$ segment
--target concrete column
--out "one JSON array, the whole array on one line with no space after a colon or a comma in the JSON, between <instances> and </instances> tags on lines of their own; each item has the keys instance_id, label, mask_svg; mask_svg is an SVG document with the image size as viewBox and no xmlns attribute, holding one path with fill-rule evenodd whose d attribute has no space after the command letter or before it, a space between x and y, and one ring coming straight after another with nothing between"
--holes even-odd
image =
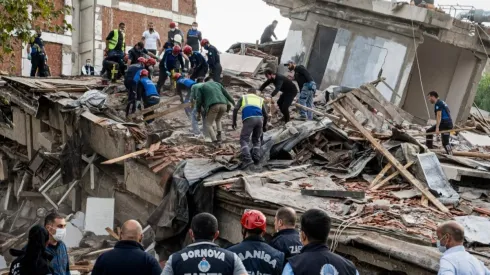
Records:
<instances>
[{"instance_id":1,"label":"concrete column","mask_svg":"<svg viewBox=\"0 0 490 275\"><path fill-rule=\"evenodd\" d=\"M473 70L472 76L469 83L468 88L466 92L462 102L466 102L466 104L461 104L458 115L455 121L465 121L469 115L472 107L482 73L485 68L486 64L489 58L483 54L475 53L476 63Z\"/></svg>"}]
</instances>

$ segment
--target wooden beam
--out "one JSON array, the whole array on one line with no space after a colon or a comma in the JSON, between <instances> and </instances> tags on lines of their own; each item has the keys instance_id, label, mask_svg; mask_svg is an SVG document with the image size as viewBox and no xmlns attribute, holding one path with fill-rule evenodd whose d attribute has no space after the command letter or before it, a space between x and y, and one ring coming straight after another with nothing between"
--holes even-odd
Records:
<instances>
[{"instance_id":1,"label":"wooden beam","mask_svg":"<svg viewBox=\"0 0 490 275\"><path fill-rule=\"evenodd\" d=\"M472 152L454 151L452 152L454 156L469 157L486 159L490 159L490 154L486 153ZM441 153L445 154L446 153L445 150L441 150L433 149L429 151L431 151L435 153Z\"/></svg>"},{"instance_id":2,"label":"wooden beam","mask_svg":"<svg viewBox=\"0 0 490 275\"><path fill-rule=\"evenodd\" d=\"M146 121L158 118L169 114L185 108L191 106L191 103L183 103L185 104L181 104L175 107L169 108L163 111L164 112L157 113L143 119Z\"/></svg>"},{"instance_id":3,"label":"wooden beam","mask_svg":"<svg viewBox=\"0 0 490 275\"><path fill-rule=\"evenodd\" d=\"M369 187L370 189L378 183L378 181L382 179L388 170L392 167L391 163L389 163L385 165L385 166L376 177L371 183Z\"/></svg>"},{"instance_id":4,"label":"wooden beam","mask_svg":"<svg viewBox=\"0 0 490 275\"><path fill-rule=\"evenodd\" d=\"M384 97L374 85L370 84L366 84L366 85L361 86L361 89L365 89L379 102L385 107L386 111L390 113L390 114L393 118L401 115L403 119L407 120L410 122L412 121L414 117L410 114L404 110L398 107L385 99Z\"/></svg>"},{"instance_id":5,"label":"wooden beam","mask_svg":"<svg viewBox=\"0 0 490 275\"><path fill-rule=\"evenodd\" d=\"M347 100L343 100L342 103L344 104L348 104L356 109L364 115L376 128L376 130L380 130L381 129L383 125L384 119L379 116L376 115L372 112L366 107L351 93L347 93L346 96Z\"/></svg>"},{"instance_id":6,"label":"wooden beam","mask_svg":"<svg viewBox=\"0 0 490 275\"><path fill-rule=\"evenodd\" d=\"M146 148L129 154L124 155L120 157L105 161L100 164L111 164L115 163L131 158L144 154L148 152L148 148L147 150Z\"/></svg>"},{"instance_id":7,"label":"wooden beam","mask_svg":"<svg viewBox=\"0 0 490 275\"><path fill-rule=\"evenodd\" d=\"M180 98L179 96L175 96L161 102L158 104L134 113L129 115L128 118L132 119L150 112L158 109L170 103L171 103L181 99Z\"/></svg>"},{"instance_id":8,"label":"wooden beam","mask_svg":"<svg viewBox=\"0 0 490 275\"><path fill-rule=\"evenodd\" d=\"M477 128L475 127L468 127L464 128L460 128L456 129L446 130L439 131L439 133L443 133L458 132L462 131L473 130ZM431 133L424 132L423 133L419 133L411 135L412 136L420 136L433 135L436 133L434 132L429 132Z\"/></svg>"},{"instance_id":9,"label":"wooden beam","mask_svg":"<svg viewBox=\"0 0 490 275\"><path fill-rule=\"evenodd\" d=\"M348 123L347 122L346 120L334 115L320 112L314 109L301 105L298 103L294 103L294 105L298 108L308 111L310 111L318 115L323 117L327 117L333 120L339 120L344 123Z\"/></svg>"},{"instance_id":10,"label":"wooden beam","mask_svg":"<svg viewBox=\"0 0 490 275\"><path fill-rule=\"evenodd\" d=\"M119 237L111 228L107 227L105 229L108 234L114 238L114 239L119 240Z\"/></svg>"},{"instance_id":11,"label":"wooden beam","mask_svg":"<svg viewBox=\"0 0 490 275\"><path fill-rule=\"evenodd\" d=\"M370 141L374 148L384 155L393 166L399 171L402 176L406 179L413 185L420 190L422 194L426 196L435 206L443 212L449 213L449 210L439 201L434 196L423 183L416 179L395 157L374 138L358 121L337 102L333 104L334 109L341 114L353 125Z\"/></svg>"},{"instance_id":12,"label":"wooden beam","mask_svg":"<svg viewBox=\"0 0 490 275\"><path fill-rule=\"evenodd\" d=\"M378 184L373 186L374 187L370 187L371 190L377 190L382 187L392 179L399 175L400 173L401 172L397 171L396 172L392 174L386 178ZM408 163L403 167L406 169L407 169L415 163L413 161Z\"/></svg>"}]
</instances>

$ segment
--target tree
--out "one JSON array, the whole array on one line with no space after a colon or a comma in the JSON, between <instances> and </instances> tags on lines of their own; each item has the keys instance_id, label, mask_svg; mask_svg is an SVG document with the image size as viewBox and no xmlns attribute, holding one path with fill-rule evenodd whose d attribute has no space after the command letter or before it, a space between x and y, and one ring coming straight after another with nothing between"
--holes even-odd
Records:
<instances>
[{"instance_id":1,"label":"tree","mask_svg":"<svg viewBox=\"0 0 490 275\"><path fill-rule=\"evenodd\" d=\"M62 25L52 24L52 21L62 15L71 13L71 7L67 6L56 8L54 0L0 0L0 63L9 58L12 64L14 59L10 57L15 57L15 49L21 48L23 43L29 43L34 35L34 30L40 30L58 33L62 33L67 30L71 30L73 27L64 20Z\"/></svg>"},{"instance_id":2,"label":"tree","mask_svg":"<svg viewBox=\"0 0 490 275\"><path fill-rule=\"evenodd\" d=\"M479 84L475 98L475 104L481 109L486 111L490 111L490 73L485 73L482 78Z\"/></svg>"}]
</instances>

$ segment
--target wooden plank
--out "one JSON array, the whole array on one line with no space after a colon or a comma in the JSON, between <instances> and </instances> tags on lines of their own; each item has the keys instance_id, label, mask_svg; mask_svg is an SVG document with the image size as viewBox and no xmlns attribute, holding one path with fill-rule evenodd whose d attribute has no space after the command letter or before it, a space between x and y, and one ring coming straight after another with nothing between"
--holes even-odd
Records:
<instances>
[{"instance_id":1,"label":"wooden plank","mask_svg":"<svg viewBox=\"0 0 490 275\"><path fill-rule=\"evenodd\" d=\"M473 130L477 128L475 127L465 127L467 128L462 128L447 130L439 131L439 133L443 133L458 132L462 131ZM434 132L429 133L423 132L425 133L419 133L411 135L412 136L420 136L433 135L436 133Z\"/></svg>"},{"instance_id":2,"label":"wooden plank","mask_svg":"<svg viewBox=\"0 0 490 275\"><path fill-rule=\"evenodd\" d=\"M410 122L413 121L413 115L412 115L400 108L396 106L390 102L386 100L382 94L378 91L374 85L370 84L366 84L366 85L361 86L361 89L365 88L374 98L384 106L385 106L386 111L389 112L392 117L395 117L400 115L406 120Z\"/></svg>"},{"instance_id":3,"label":"wooden plank","mask_svg":"<svg viewBox=\"0 0 490 275\"><path fill-rule=\"evenodd\" d=\"M348 123L347 122L346 120L334 115L320 112L314 109L301 105L298 103L294 103L294 105L298 108L308 111L310 111L318 115L323 117L327 117L333 120L339 120L342 122Z\"/></svg>"},{"instance_id":4,"label":"wooden plank","mask_svg":"<svg viewBox=\"0 0 490 275\"><path fill-rule=\"evenodd\" d=\"M124 155L120 157L105 161L100 164L111 164L115 163L131 158L144 154L148 152L148 148L147 150L146 148L129 154Z\"/></svg>"},{"instance_id":5,"label":"wooden plank","mask_svg":"<svg viewBox=\"0 0 490 275\"><path fill-rule=\"evenodd\" d=\"M347 198L364 199L365 197L365 192L363 191L355 191L333 190L322 190L306 189L302 189L301 192L302 195L306 195L310 196L321 197L343 198Z\"/></svg>"},{"instance_id":6,"label":"wooden plank","mask_svg":"<svg viewBox=\"0 0 490 275\"><path fill-rule=\"evenodd\" d=\"M392 117L382 104L380 103L376 100L369 94L363 90L356 89L351 92L351 93L362 101L367 104L372 108L375 109L380 112L388 119L394 120L397 124L401 124L403 121L403 119L398 119L398 120ZM400 116L397 117L401 118Z\"/></svg>"},{"instance_id":7,"label":"wooden plank","mask_svg":"<svg viewBox=\"0 0 490 275\"><path fill-rule=\"evenodd\" d=\"M366 108L353 94L347 92L346 96L347 100L343 100L342 103L347 104L348 104L353 107L359 111L372 123L373 123L377 130L380 130L383 125L384 119L379 116L376 115Z\"/></svg>"},{"instance_id":8,"label":"wooden plank","mask_svg":"<svg viewBox=\"0 0 490 275\"><path fill-rule=\"evenodd\" d=\"M391 163L389 163L385 165L385 166L376 177L371 183L369 187L370 188L371 188L377 184L379 180L381 180L388 171L392 166Z\"/></svg>"},{"instance_id":9,"label":"wooden plank","mask_svg":"<svg viewBox=\"0 0 490 275\"><path fill-rule=\"evenodd\" d=\"M371 135L369 131L368 131L348 112L337 102L333 104L334 109L345 117L353 125L370 141L373 146L377 150L384 155L393 166L399 171L401 175L405 178L413 185L420 190L422 194L426 196L435 206L443 212L449 213L449 210L439 201L437 199L430 191L405 168L403 166L398 160Z\"/></svg>"},{"instance_id":10,"label":"wooden plank","mask_svg":"<svg viewBox=\"0 0 490 275\"><path fill-rule=\"evenodd\" d=\"M134 113L129 115L128 118L132 119L150 112L158 109L170 103L180 100L180 98L179 96L175 96L168 99L165 101L161 102L158 104Z\"/></svg>"},{"instance_id":11,"label":"wooden plank","mask_svg":"<svg viewBox=\"0 0 490 275\"><path fill-rule=\"evenodd\" d=\"M172 162L171 160L167 160L167 161L163 163L152 169L152 170L154 173L158 173L159 172L165 168L169 165L173 163Z\"/></svg>"},{"instance_id":12,"label":"wooden plank","mask_svg":"<svg viewBox=\"0 0 490 275\"><path fill-rule=\"evenodd\" d=\"M181 104L175 107L169 108L162 112L154 114L148 117L144 118L145 122L146 121L158 118L183 109L187 107L191 106L191 103L183 103L185 104Z\"/></svg>"},{"instance_id":13,"label":"wooden plank","mask_svg":"<svg viewBox=\"0 0 490 275\"><path fill-rule=\"evenodd\" d=\"M119 237L111 228L107 227L105 229L108 234L114 238L114 239L119 240Z\"/></svg>"},{"instance_id":14,"label":"wooden plank","mask_svg":"<svg viewBox=\"0 0 490 275\"><path fill-rule=\"evenodd\" d=\"M487 153L471 152L453 151L453 156L469 157L485 159L490 159L490 154ZM440 153L444 154L446 153L445 150L441 150L433 149L429 151L431 151L435 153Z\"/></svg>"},{"instance_id":15,"label":"wooden plank","mask_svg":"<svg viewBox=\"0 0 490 275\"><path fill-rule=\"evenodd\" d=\"M382 187L392 179L399 175L400 173L401 172L397 171L396 172L392 174L386 178L378 184L370 188L372 191L377 190ZM415 163L413 161L408 163L403 167L406 169L407 169Z\"/></svg>"}]
</instances>

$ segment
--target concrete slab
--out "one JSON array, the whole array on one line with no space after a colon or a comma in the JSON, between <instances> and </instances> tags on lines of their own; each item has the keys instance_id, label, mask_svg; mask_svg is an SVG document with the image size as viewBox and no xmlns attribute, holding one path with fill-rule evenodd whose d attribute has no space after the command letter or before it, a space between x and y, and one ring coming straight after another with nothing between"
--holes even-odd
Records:
<instances>
[{"instance_id":1,"label":"concrete slab","mask_svg":"<svg viewBox=\"0 0 490 275\"><path fill-rule=\"evenodd\" d=\"M490 137L485 135L482 135L470 132L465 131L458 134L462 137L473 146L490 146Z\"/></svg>"},{"instance_id":2,"label":"concrete slab","mask_svg":"<svg viewBox=\"0 0 490 275\"><path fill-rule=\"evenodd\" d=\"M467 176L479 178L486 178L490 179L490 172L483 171L475 169L468 168L452 164L448 164L444 163L445 164L441 164L441 168L442 168L448 180L462 181L461 180L461 176Z\"/></svg>"},{"instance_id":3,"label":"concrete slab","mask_svg":"<svg viewBox=\"0 0 490 275\"><path fill-rule=\"evenodd\" d=\"M261 58L243 55L232 54L226 53L221 53L220 56L220 61L224 72L227 71L233 74L238 74L245 73L255 75L261 66L264 59Z\"/></svg>"},{"instance_id":4,"label":"concrete slab","mask_svg":"<svg viewBox=\"0 0 490 275\"><path fill-rule=\"evenodd\" d=\"M127 191L128 191L142 199L156 206L160 204L163 198L163 188L160 184L160 177L152 172L148 167L131 160L127 160L124 164L125 170L125 184Z\"/></svg>"},{"instance_id":5,"label":"concrete slab","mask_svg":"<svg viewBox=\"0 0 490 275\"><path fill-rule=\"evenodd\" d=\"M64 242L67 247L68 248L72 248L79 247L79 244L83 237L83 235L81 231L71 223L69 221L66 226L66 235L64 239Z\"/></svg>"},{"instance_id":6,"label":"concrete slab","mask_svg":"<svg viewBox=\"0 0 490 275\"><path fill-rule=\"evenodd\" d=\"M54 148L55 141L51 133L52 132L39 132L37 135L37 140L39 145L44 148L48 151L51 152Z\"/></svg>"},{"instance_id":7,"label":"concrete slab","mask_svg":"<svg viewBox=\"0 0 490 275\"><path fill-rule=\"evenodd\" d=\"M8 160L6 156L2 154L0 154L0 181L9 179L8 178Z\"/></svg>"},{"instance_id":8,"label":"concrete slab","mask_svg":"<svg viewBox=\"0 0 490 275\"><path fill-rule=\"evenodd\" d=\"M89 197L87 200L86 207L85 230L90 231L100 236L105 235L109 235L105 229L106 227L113 228L114 224L114 218L115 200L112 198L102 198Z\"/></svg>"}]
</instances>

